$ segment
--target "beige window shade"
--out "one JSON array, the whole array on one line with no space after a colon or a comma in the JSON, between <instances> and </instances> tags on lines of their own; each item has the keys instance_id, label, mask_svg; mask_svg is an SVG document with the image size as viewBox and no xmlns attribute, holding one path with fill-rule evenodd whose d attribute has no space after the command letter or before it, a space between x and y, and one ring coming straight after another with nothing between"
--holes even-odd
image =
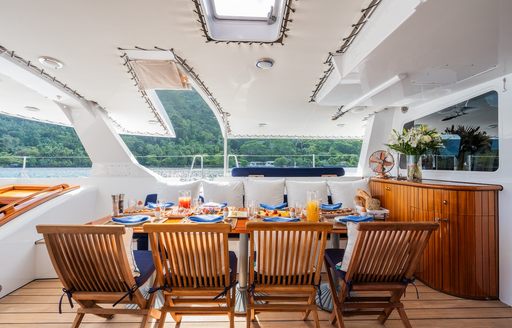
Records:
<instances>
[{"instance_id":1,"label":"beige window shade","mask_svg":"<svg viewBox=\"0 0 512 328\"><path fill-rule=\"evenodd\" d=\"M188 82L188 77L180 71L175 62L168 60L133 60L131 64L138 79L140 89L144 90L157 89L182 90L187 90L191 88Z\"/></svg>"}]
</instances>

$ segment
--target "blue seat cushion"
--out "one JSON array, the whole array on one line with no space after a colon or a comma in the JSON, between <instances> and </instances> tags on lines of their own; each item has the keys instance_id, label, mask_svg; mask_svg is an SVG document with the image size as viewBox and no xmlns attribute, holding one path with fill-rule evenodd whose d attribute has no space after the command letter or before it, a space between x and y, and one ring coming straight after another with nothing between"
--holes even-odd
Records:
<instances>
[{"instance_id":1,"label":"blue seat cushion","mask_svg":"<svg viewBox=\"0 0 512 328\"><path fill-rule=\"evenodd\" d=\"M325 254L324 256L328 264L333 270L336 276L342 279L344 279L346 273L347 272L336 269L336 264L342 261L344 255L345 249L327 249L325 250Z\"/></svg>"},{"instance_id":2,"label":"blue seat cushion","mask_svg":"<svg viewBox=\"0 0 512 328\"><path fill-rule=\"evenodd\" d=\"M134 250L134 258L140 273L141 274L137 277L135 279L137 286L142 286L151 276L155 272L155 268L151 251L143 250Z\"/></svg>"}]
</instances>

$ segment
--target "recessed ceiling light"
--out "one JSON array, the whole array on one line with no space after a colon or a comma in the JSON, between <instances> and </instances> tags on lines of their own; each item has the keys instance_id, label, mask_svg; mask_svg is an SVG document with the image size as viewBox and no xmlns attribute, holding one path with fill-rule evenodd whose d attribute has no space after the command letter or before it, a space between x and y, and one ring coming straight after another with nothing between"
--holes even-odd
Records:
<instances>
[{"instance_id":1,"label":"recessed ceiling light","mask_svg":"<svg viewBox=\"0 0 512 328\"><path fill-rule=\"evenodd\" d=\"M31 111L40 111L40 108L32 106L25 106L24 109Z\"/></svg>"},{"instance_id":2,"label":"recessed ceiling light","mask_svg":"<svg viewBox=\"0 0 512 328\"><path fill-rule=\"evenodd\" d=\"M46 56L42 56L38 58L39 62L44 66L51 69L55 69L55 70L63 68L64 64L59 60L51 57Z\"/></svg>"},{"instance_id":3,"label":"recessed ceiling light","mask_svg":"<svg viewBox=\"0 0 512 328\"><path fill-rule=\"evenodd\" d=\"M160 122L157 120L148 120L148 123L153 124L157 124Z\"/></svg>"},{"instance_id":4,"label":"recessed ceiling light","mask_svg":"<svg viewBox=\"0 0 512 328\"><path fill-rule=\"evenodd\" d=\"M258 126L260 127L264 127L268 125L267 123L259 123Z\"/></svg>"},{"instance_id":5,"label":"recessed ceiling light","mask_svg":"<svg viewBox=\"0 0 512 328\"><path fill-rule=\"evenodd\" d=\"M261 69L268 69L272 68L274 64L274 60L270 58L260 58L256 63L256 67L260 68Z\"/></svg>"},{"instance_id":6,"label":"recessed ceiling light","mask_svg":"<svg viewBox=\"0 0 512 328\"><path fill-rule=\"evenodd\" d=\"M342 123L340 123L335 125L338 127L343 127L346 125Z\"/></svg>"}]
</instances>

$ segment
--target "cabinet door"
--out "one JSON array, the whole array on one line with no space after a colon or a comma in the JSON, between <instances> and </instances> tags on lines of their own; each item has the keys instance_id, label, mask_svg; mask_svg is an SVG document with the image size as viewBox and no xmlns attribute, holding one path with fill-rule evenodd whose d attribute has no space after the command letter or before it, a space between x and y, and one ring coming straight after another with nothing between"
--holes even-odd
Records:
<instances>
[{"instance_id":1,"label":"cabinet door","mask_svg":"<svg viewBox=\"0 0 512 328\"><path fill-rule=\"evenodd\" d=\"M436 289L441 290L443 285L443 260L442 256L443 252L443 240L441 232L437 229L431 236L420 261L416 274L416 276L429 286ZM411 211L412 221L417 222L433 222L437 215L437 213L433 210L424 209L415 207L411 207Z\"/></svg>"},{"instance_id":2,"label":"cabinet door","mask_svg":"<svg viewBox=\"0 0 512 328\"><path fill-rule=\"evenodd\" d=\"M497 265L498 239L496 220L496 212L497 204L495 191L459 191L457 197L458 210L457 215L450 216L450 254L452 266L452 273L446 287L446 291L458 295L476 298L498 298L498 269Z\"/></svg>"},{"instance_id":3,"label":"cabinet door","mask_svg":"<svg viewBox=\"0 0 512 328\"><path fill-rule=\"evenodd\" d=\"M456 196L455 192L438 189L418 188L417 193L412 196L412 203L411 213L412 221L421 222L435 222L439 223L439 227L432 235L421 260L417 275L421 279L428 285L439 290L445 290L450 284L450 276L453 269L453 264L450 256L451 250L450 237L450 217L453 210L451 207L457 205L455 200Z\"/></svg>"}]
</instances>

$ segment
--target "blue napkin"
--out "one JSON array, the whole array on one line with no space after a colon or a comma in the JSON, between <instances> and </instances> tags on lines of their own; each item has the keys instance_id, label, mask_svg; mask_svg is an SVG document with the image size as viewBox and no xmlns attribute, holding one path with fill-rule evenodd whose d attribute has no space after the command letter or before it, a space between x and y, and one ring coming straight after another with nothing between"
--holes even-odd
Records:
<instances>
[{"instance_id":1,"label":"blue napkin","mask_svg":"<svg viewBox=\"0 0 512 328\"><path fill-rule=\"evenodd\" d=\"M190 221L198 223L215 223L220 222L223 220L223 216L215 215L197 215L193 216L190 216L189 219Z\"/></svg>"},{"instance_id":2,"label":"blue napkin","mask_svg":"<svg viewBox=\"0 0 512 328\"><path fill-rule=\"evenodd\" d=\"M146 206L149 209L155 209L158 207L158 203L148 202ZM162 204L164 208L169 208L175 205L174 204L173 202L167 202Z\"/></svg>"},{"instance_id":3,"label":"blue napkin","mask_svg":"<svg viewBox=\"0 0 512 328\"><path fill-rule=\"evenodd\" d=\"M207 202L202 205L202 207L207 208L223 208L227 206L227 202L220 203L212 202Z\"/></svg>"},{"instance_id":4,"label":"blue napkin","mask_svg":"<svg viewBox=\"0 0 512 328\"><path fill-rule=\"evenodd\" d=\"M369 222L374 221L374 218L371 216L362 216L350 215L348 216L335 218L336 222L341 223L353 222L357 223L364 222Z\"/></svg>"},{"instance_id":5,"label":"blue napkin","mask_svg":"<svg viewBox=\"0 0 512 328\"><path fill-rule=\"evenodd\" d=\"M285 201L284 203L278 204L274 206L262 203L260 203L260 207L267 210L281 210L287 207L288 205Z\"/></svg>"},{"instance_id":6,"label":"blue napkin","mask_svg":"<svg viewBox=\"0 0 512 328\"><path fill-rule=\"evenodd\" d=\"M141 223L146 221L149 220L149 216L143 215L136 215L132 216L118 217L113 217L112 220L114 222L124 224L132 224Z\"/></svg>"},{"instance_id":7,"label":"blue napkin","mask_svg":"<svg viewBox=\"0 0 512 328\"><path fill-rule=\"evenodd\" d=\"M331 211L340 209L342 205L342 203L337 203L333 204L321 204L320 208L323 210Z\"/></svg>"},{"instance_id":8,"label":"blue napkin","mask_svg":"<svg viewBox=\"0 0 512 328\"><path fill-rule=\"evenodd\" d=\"M301 220L299 218L281 217L266 217L262 220L265 222L297 222Z\"/></svg>"}]
</instances>

